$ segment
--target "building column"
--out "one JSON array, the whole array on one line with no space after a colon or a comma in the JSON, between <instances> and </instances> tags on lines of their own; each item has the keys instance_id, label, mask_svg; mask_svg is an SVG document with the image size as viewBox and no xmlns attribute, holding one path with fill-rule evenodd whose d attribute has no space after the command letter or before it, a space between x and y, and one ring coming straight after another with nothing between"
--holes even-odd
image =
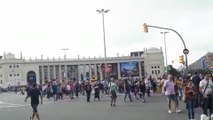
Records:
<instances>
[{"instance_id":1,"label":"building column","mask_svg":"<svg viewBox=\"0 0 213 120\"><path fill-rule=\"evenodd\" d=\"M41 83L44 84L45 83L44 78L44 66L41 66Z\"/></svg>"},{"instance_id":2,"label":"building column","mask_svg":"<svg viewBox=\"0 0 213 120\"><path fill-rule=\"evenodd\" d=\"M78 77L79 83L81 80L81 71L80 66L82 65L78 65Z\"/></svg>"},{"instance_id":3,"label":"building column","mask_svg":"<svg viewBox=\"0 0 213 120\"><path fill-rule=\"evenodd\" d=\"M56 79L56 68L54 64L53 67L53 79Z\"/></svg>"},{"instance_id":4,"label":"building column","mask_svg":"<svg viewBox=\"0 0 213 120\"><path fill-rule=\"evenodd\" d=\"M67 72L68 74L67 69L67 65L64 65L65 68L64 71L65 69L64 74L64 79L67 80Z\"/></svg>"},{"instance_id":5,"label":"building column","mask_svg":"<svg viewBox=\"0 0 213 120\"><path fill-rule=\"evenodd\" d=\"M89 65L89 77L91 80L92 76L92 68L90 67L92 67L90 63Z\"/></svg>"},{"instance_id":6,"label":"building column","mask_svg":"<svg viewBox=\"0 0 213 120\"><path fill-rule=\"evenodd\" d=\"M85 64L83 64L83 76L84 80L87 80L86 77Z\"/></svg>"},{"instance_id":7,"label":"building column","mask_svg":"<svg viewBox=\"0 0 213 120\"><path fill-rule=\"evenodd\" d=\"M94 64L94 73L97 79L97 64Z\"/></svg>"},{"instance_id":8,"label":"building column","mask_svg":"<svg viewBox=\"0 0 213 120\"><path fill-rule=\"evenodd\" d=\"M101 63L98 68L99 68L100 78L100 80L103 80L103 73L101 67Z\"/></svg>"},{"instance_id":9,"label":"building column","mask_svg":"<svg viewBox=\"0 0 213 120\"><path fill-rule=\"evenodd\" d=\"M47 72L48 70L47 75L47 80L50 81L50 66L47 66Z\"/></svg>"},{"instance_id":10,"label":"building column","mask_svg":"<svg viewBox=\"0 0 213 120\"><path fill-rule=\"evenodd\" d=\"M59 77L58 78L61 83L62 81L62 76L61 65L59 65Z\"/></svg>"},{"instance_id":11,"label":"building column","mask_svg":"<svg viewBox=\"0 0 213 120\"><path fill-rule=\"evenodd\" d=\"M120 67L120 63L117 63L118 76L118 79L122 78L121 77L121 72Z\"/></svg>"},{"instance_id":12,"label":"building column","mask_svg":"<svg viewBox=\"0 0 213 120\"><path fill-rule=\"evenodd\" d=\"M139 78L141 79L142 78L142 74L141 65L141 61L139 61Z\"/></svg>"}]
</instances>

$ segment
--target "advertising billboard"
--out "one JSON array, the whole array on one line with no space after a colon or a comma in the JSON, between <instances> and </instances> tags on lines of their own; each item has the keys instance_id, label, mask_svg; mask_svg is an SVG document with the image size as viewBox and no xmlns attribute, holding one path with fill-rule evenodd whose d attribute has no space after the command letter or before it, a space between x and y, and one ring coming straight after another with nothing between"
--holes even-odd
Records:
<instances>
[{"instance_id":1,"label":"advertising billboard","mask_svg":"<svg viewBox=\"0 0 213 120\"><path fill-rule=\"evenodd\" d=\"M121 62L120 64L121 76L124 77L129 77L133 76L134 77L138 77L139 75L139 62L137 61L133 61L129 62Z\"/></svg>"}]
</instances>

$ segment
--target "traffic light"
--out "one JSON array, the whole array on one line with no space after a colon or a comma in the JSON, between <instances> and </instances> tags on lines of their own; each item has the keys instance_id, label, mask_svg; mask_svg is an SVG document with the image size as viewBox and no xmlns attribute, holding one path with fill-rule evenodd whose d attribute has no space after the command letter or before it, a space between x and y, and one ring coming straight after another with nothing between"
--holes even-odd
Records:
<instances>
[{"instance_id":1,"label":"traffic light","mask_svg":"<svg viewBox=\"0 0 213 120\"><path fill-rule=\"evenodd\" d=\"M179 63L184 65L185 64L184 57L182 54L180 57L179 55Z\"/></svg>"},{"instance_id":2,"label":"traffic light","mask_svg":"<svg viewBox=\"0 0 213 120\"><path fill-rule=\"evenodd\" d=\"M147 33L148 31L148 27L146 23L144 23L143 26L144 32Z\"/></svg>"}]
</instances>

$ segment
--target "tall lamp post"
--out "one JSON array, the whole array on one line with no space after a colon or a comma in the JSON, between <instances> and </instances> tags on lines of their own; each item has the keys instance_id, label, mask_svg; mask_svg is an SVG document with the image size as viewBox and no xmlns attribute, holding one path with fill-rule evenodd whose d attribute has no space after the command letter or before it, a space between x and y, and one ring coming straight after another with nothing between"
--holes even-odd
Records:
<instances>
[{"instance_id":1,"label":"tall lamp post","mask_svg":"<svg viewBox=\"0 0 213 120\"><path fill-rule=\"evenodd\" d=\"M62 48L64 49L60 49L64 51L64 60L66 60L66 51L69 49L67 48Z\"/></svg>"},{"instance_id":2,"label":"tall lamp post","mask_svg":"<svg viewBox=\"0 0 213 120\"><path fill-rule=\"evenodd\" d=\"M105 72L107 65L107 59L106 50L106 46L105 33L105 27L104 18L104 14L110 11L111 10L106 10L102 9L100 10L96 10L97 12L102 14L103 30L103 34L104 46L104 57L105 61L104 66L104 77L108 77L106 71Z\"/></svg>"},{"instance_id":3,"label":"tall lamp post","mask_svg":"<svg viewBox=\"0 0 213 120\"><path fill-rule=\"evenodd\" d=\"M143 24L144 32L148 33L146 32L148 32L148 27L154 28L167 30L175 32L180 38L183 44L184 48L183 52L185 55L185 60L186 72L186 76L188 73L188 62L187 55L189 52L189 51L186 47L185 41L184 41L182 37L176 30L169 28L162 27L158 26L148 25L145 23Z\"/></svg>"},{"instance_id":4,"label":"tall lamp post","mask_svg":"<svg viewBox=\"0 0 213 120\"><path fill-rule=\"evenodd\" d=\"M163 31L165 32L159 32L164 35L164 39L165 53L165 59L166 63L165 61L166 65L166 74L168 72L167 69L168 64L167 61L167 53L166 40L166 34L170 32Z\"/></svg>"}]
</instances>

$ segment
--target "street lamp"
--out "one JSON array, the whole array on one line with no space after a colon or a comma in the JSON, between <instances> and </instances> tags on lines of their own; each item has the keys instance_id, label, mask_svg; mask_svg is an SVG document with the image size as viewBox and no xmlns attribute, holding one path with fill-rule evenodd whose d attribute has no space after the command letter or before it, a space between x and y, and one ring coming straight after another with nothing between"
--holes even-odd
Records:
<instances>
[{"instance_id":1,"label":"street lamp","mask_svg":"<svg viewBox=\"0 0 213 120\"><path fill-rule=\"evenodd\" d=\"M167 53L166 40L166 34L170 32L163 31L165 32L159 32L164 35L164 40L165 52L166 65L166 74L167 72L167 65L168 67L167 58Z\"/></svg>"},{"instance_id":2,"label":"street lamp","mask_svg":"<svg viewBox=\"0 0 213 120\"><path fill-rule=\"evenodd\" d=\"M188 62L187 55L189 52L189 51L186 47L186 46L185 42L180 34L176 31L174 29L157 26L149 25L148 26L145 22L143 25L144 32L148 33L146 32L148 32L148 27L154 28L167 30L175 32L180 38L183 44L184 48L183 52L185 55L185 61L186 71L186 75L188 72Z\"/></svg>"},{"instance_id":3,"label":"street lamp","mask_svg":"<svg viewBox=\"0 0 213 120\"><path fill-rule=\"evenodd\" d=\"M64 49L60 49L64 51L64 60L66 60L66 51L69 49L67 48L62 48Z\"/></svg>"},{"instance_id":4,"label":"street lamp","mask_svg":"<svg viewBox=\"0 0 213 120\"><path fill-rule=\"evenodd\" d=\"M105 34L105 30L104 17L104 13L106 13L110 11L111 10L106 10L102 9L100 10L96 10L97 12L102 14L103 30L103 34L104 46L104 54L105 62L104 67L104 71L105 75L104 73L105 76L103 77L107 77L107 74L105 70L107 66L107 60L106 49L106 45Z\"/></svg>"}]
</instances>

